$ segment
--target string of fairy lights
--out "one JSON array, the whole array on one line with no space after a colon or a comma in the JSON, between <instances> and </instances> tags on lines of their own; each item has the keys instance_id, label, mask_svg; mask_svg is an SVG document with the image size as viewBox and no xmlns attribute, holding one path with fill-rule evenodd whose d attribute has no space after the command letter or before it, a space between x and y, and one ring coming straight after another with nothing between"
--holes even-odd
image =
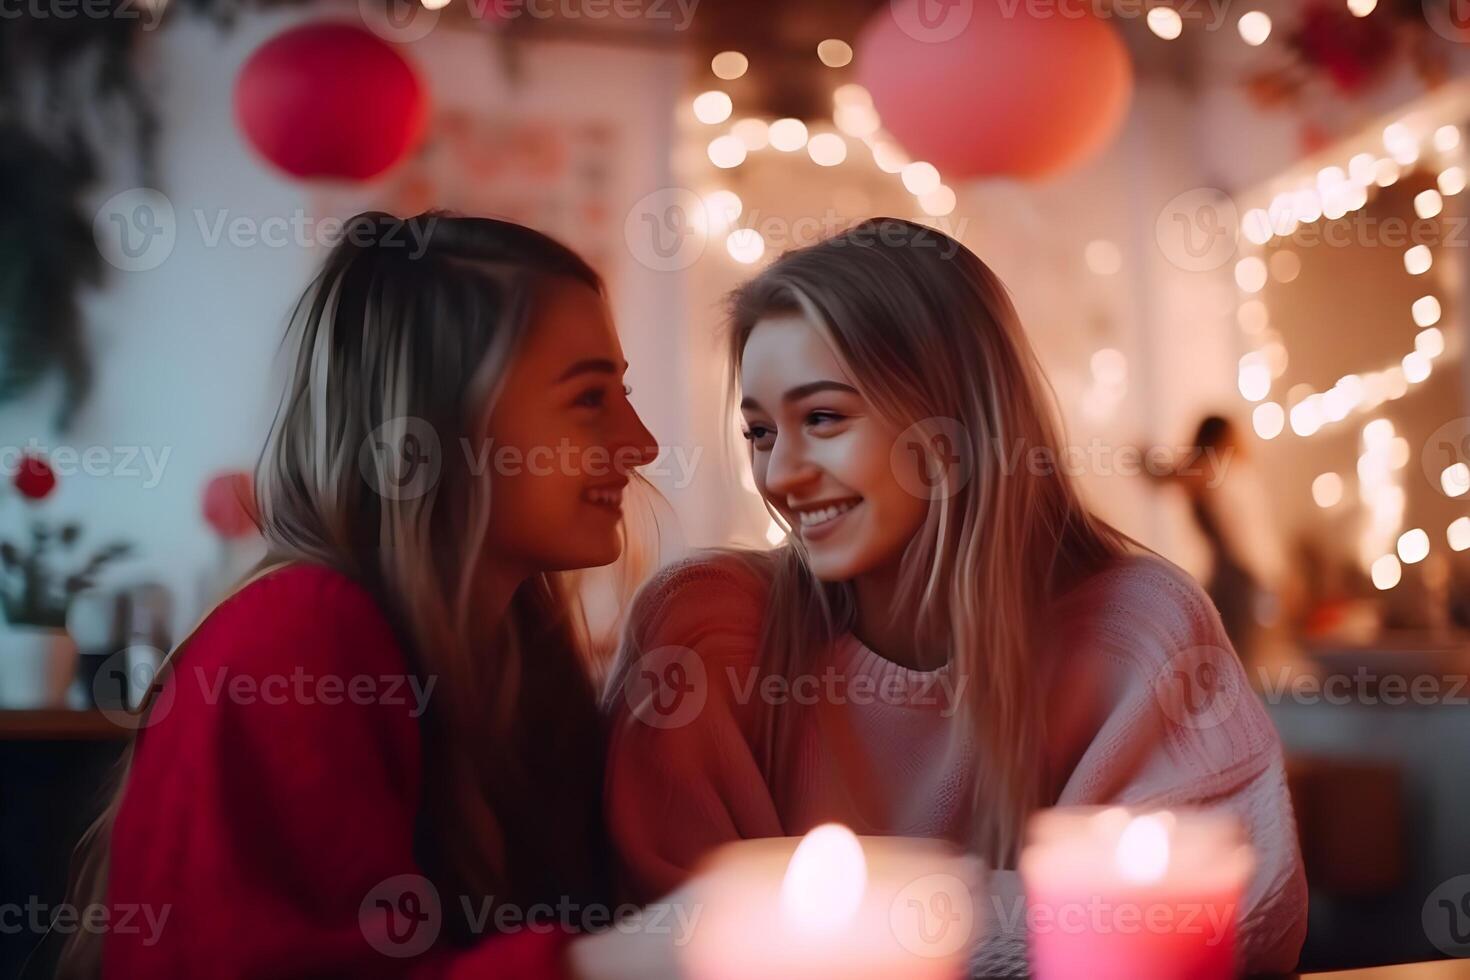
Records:
<instances>
[{"instance_id":1,"label":"string of fairy lights","mask_svg":"<svg viewBox=\"0 0 1470 980\"><path fill-rule=\"evenodd\" d=\"M834 88L831 116L810 124L794 117L768 119L755 115L736 117L734 99L718 87L699 93L689 104L694 119L703 126L721 128L706 144L707 160L722 172L742 167L752 155L760 153L798 154L803 151L813 164L822 168L842 165L859 146L868 152L877 171L895 176L907 192L913 196L923 217L940 219L954 212L958 200L933 163L911 159L883 127L868 90L856 83L845 83ZM727 254L741 264L753 264L765 257L766 245L757 228L739 226L745 204L734 190L722 186L703 195L708 234L723 235ZM751 66L744 52L722 51L711 59L710 73L722 82L743 78ZM840 69L852 63L852 47L842 39L828 38L816 45L816 56L827 68Z\"/></svg>"},{"instance_id":2,"label":"string of fairy lights","mask_svg":"<svg viewBox=\"0 0 1470 980\"><path fill-rule=\"evenodd\" d=\"M1430 377L1446 350L1440 291L1427 281L1407 312L1417 330L1412 347L1398 361L1341 377L1324 392L1302 384L1272 399L1273 388L1286 371L1288 355L1280 334L1271 328L1268 309L1259 295L1269 281L1291 282L1300 271L1300 259L1292 250L1280 248L1267 259L1261 253L1274 242L1289 239L1300 227L1340 219L1364 208L1377 191L1395 184L1410 168L1427 167L1438 171L1434 186L1413 196L1415 217L1427 221L1442 215L1447 198L1462 193L1467 184L1461 129L1448 123L1429 129L1401 121L1388 125L1382 132L1383 153L1359 152L1340 166L1327 166L1278 191L1269 201L1241 216L1241 237L1255 249L1238 260L1233 271L1241 299L1236 312L1239 326L1251 348L1239 361L1237 378L1240 395L1254 406L1251 422L1258 437L1269 441L1288 433L1306 439L1410 395ZM1402 579L1404 566L1422 562L1431 552L1431 535L1422 527L1403 528L1406 496L1401 477L1412 456L1410 445L1387 417L1377 416L1360 427L1356 477L1365 519L1358 543L1358 560L1378 590L1394 589ZM1323 509L1335 508L1344 498L1344 476L1331 471L1318 474L1311 486L1314 502ZM1404 272L1417 280L1434 268L1434 254L1426 243L1405 243L1402 254ZM1470 493L1470 468L1462 461L1444 466L1439 475L1440 489L1452 499ZM1445 541L1452 551L1470 550L1470 518L1461 516L1445 528Z\"/></svg>"}]
</instances>

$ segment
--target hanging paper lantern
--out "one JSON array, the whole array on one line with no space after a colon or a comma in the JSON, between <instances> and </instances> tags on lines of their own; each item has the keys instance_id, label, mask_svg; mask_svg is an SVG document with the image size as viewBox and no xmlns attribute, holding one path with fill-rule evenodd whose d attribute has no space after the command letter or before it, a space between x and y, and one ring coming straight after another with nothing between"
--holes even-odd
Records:
<instances>
[{"instance_id":1,"label":"hanging paper lantern","mask_svg":"<svg viewBox=\"0 0 1470 980\"><path fill-rule=\"evenodd\" d=\"M1002 3L951 4L944 9L952 21L924 19L918 5L930 0L900 0L883 6L859 35L856 60L859 80L870 92L883 124L913 158L932 162L947 179L994 175L1037 177L1055 174L1085 162L1113 138L1125 118L1131 97L1133 72L1128 53L1114 28L1077 6L1060 4L1036 15L1024 3L1010 8Z\"/></svg>"},{"instance_id":2,"label":"hanging paper lantern","mask_svg":"<svg viewBox=\"0 0 1470 980\"><path fill-rule=\"evenodd\" d=\"M368 30L348 22L311 23L285 31L259 47L244 64L236 82L234 102L237 120L253 148L290 175L302 178L370 179L386 171L412 150L423 135L427 114L427 102L423 86L413 69L395 47Z\"/></svg>"},{"instance_id":3,"label":"hanging paper lantern","mask_svg":"<svg viewBox=\"0 0 1470 980\"><path fill-rule=\"evenodd\" d=\"M259 525L251 475L242 471L230 471L215 475L205 485L202 502L203 514L207 523L223 539L235 539L255 534Z\"/></svg>"}]
</instances>

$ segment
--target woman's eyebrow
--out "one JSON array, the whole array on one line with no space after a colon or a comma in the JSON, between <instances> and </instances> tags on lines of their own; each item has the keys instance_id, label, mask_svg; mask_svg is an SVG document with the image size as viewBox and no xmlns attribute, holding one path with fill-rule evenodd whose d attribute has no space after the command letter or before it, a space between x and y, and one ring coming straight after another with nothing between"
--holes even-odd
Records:
<instances>
[{"instance_id":1,"label":"woman's eyebrow","mask_svg":"<svg viewBox=\"0 0 1470 980\"><path fill-rule=\"evenodd\" d=\"M829 380L821 380L793 387L783 394L782 399L783 403L792 403L814 394L825 391L833 391L850 394L860 397L860 393L853 387L841 382ZM740 408L746 410L763 411L755 399L747 397L740 402Z\"/></svg>"},{"instance_id":2,"label":"woman's eyebrow","mask_svg":"<svg viewBox=\"0 0 1470 980\"><path fill-rule=\"evenodd\" d=\"M591 358L575 362L557 378L555 383L560 384L584 373L595 373L618 374L627 369L626 361L620 366L611 360L604 358Z\"/></svg>"}]
</instances>

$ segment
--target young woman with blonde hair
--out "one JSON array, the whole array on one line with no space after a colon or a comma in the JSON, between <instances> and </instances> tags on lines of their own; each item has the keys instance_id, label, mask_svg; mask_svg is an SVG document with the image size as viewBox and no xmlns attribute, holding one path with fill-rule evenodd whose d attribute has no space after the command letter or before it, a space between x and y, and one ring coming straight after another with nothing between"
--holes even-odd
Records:
<instances>
[{"instance_id":1,"label":"young woman with blonde hair","mask_svg":"<svg viewBox=\"0 0 1470 980\"><path fill-rule=\"evenodd\" d=\"M294 312L288 386L256 475L267 565L204 619L169 659L150 691L117 795L81 846L73 896L158 927L76 932L63 952L61 976L359 976L603 977L672 975L669 940L615 932L573 939L579 925L608 926L610 890L600 806L602 731L574 604L561 572L614 562L622 549L622 492L656 448L626 396L623 357L597 274L563 245L513 223L429 213L405 220L378 213L354 217Z\"/></svg>"},{"instance_id":2,"label":"young woman with blonde hair","mask_svg":"<svg viewBox=\"0 0 1470 980\"><path fill-rule=\"evenodd\" d=\"M1205 805L1238 814L1257 852L1257 870L1240 918L1245 965L1251 970L1288 972L1298 956L1305 929L1305 887L1277 736L1245 680L1209 600L1191 579L1089 513L1069 478L1046 386L1003 286L983 263L953 239L922 225L883 217L782 257L733 294L730 352L757 487L789 540L771 552L714 552L666 568L640 595L608 694L614 717L606 787L609 824L629 882L645 897L678 885L713 846L731 839L801 834L826 821L841 821L858 832L945 838L974 850L998 869L1013 869L1029 815L1054 804ZM1210 682L1209 691L1171 687L1175 677Z\"/></svg>"}]
</instances>

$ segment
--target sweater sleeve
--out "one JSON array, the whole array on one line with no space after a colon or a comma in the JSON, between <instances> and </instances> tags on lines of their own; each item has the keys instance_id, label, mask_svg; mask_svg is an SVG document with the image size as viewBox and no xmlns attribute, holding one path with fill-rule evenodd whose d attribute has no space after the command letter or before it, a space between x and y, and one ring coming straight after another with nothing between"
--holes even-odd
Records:
<instances>
[{"instance_id":1,"label":"sweater sleeve","mask_svg":"<svg viewBox=\"0 0 1470 980\"><path fill-rule=\"evenodd\" d=\"M669 567L646 586L636 602L610 690L611 732L605 787L607 820L631 899L649 901L680 885L709 851L727 841L784 835L750 737L754 674L764 585L734 558L689 560Z\"/></svg>"},{"instance_id":2,"label":"sweater sleeve","mask_svg":"<svg viewBox=\"0 0 1470 980\"><path fill-rule=\"evenodd\" d=\"M433 689L409 678L408 667L385 620L365 592L334 573L294 566L251 585L213 613L178 657L147 729L140 733L124 799L113 830L108 904L156 909L157 930L113 931L106 938L103 963L109 976L295 977L293 976L560 978L566 933L543 930L491 937L468 949L452 949L438 940L444 913L459 909L459 896L439 895L414 861L413 837L420 790L419 717Z\"/></svg>"},{"instance_id":3,"label":"sweater sleeve","mask_svg":"<svg viewBox=\"0 0 1470 980\"><path fill-rule=\"evenodd\" d=\"M1288 973L1295 967L1305 935L1307 890L1279 739L1234 650L1209 599L1191 578L1165 561L1151 557L1130 559L1115 571L1103 573L1099 587L1083 589L1080 633L1062 637L1069 656L1053 689L1053 713L1086 730L1057 740L1069 758L1053 759L1053 769L1063 774L1057 805L1188 806L1218 808L1238 817L1255 852L1256 866L1239 916L1241 957L1247 972Z\"/></svg>"}]
</instances>

